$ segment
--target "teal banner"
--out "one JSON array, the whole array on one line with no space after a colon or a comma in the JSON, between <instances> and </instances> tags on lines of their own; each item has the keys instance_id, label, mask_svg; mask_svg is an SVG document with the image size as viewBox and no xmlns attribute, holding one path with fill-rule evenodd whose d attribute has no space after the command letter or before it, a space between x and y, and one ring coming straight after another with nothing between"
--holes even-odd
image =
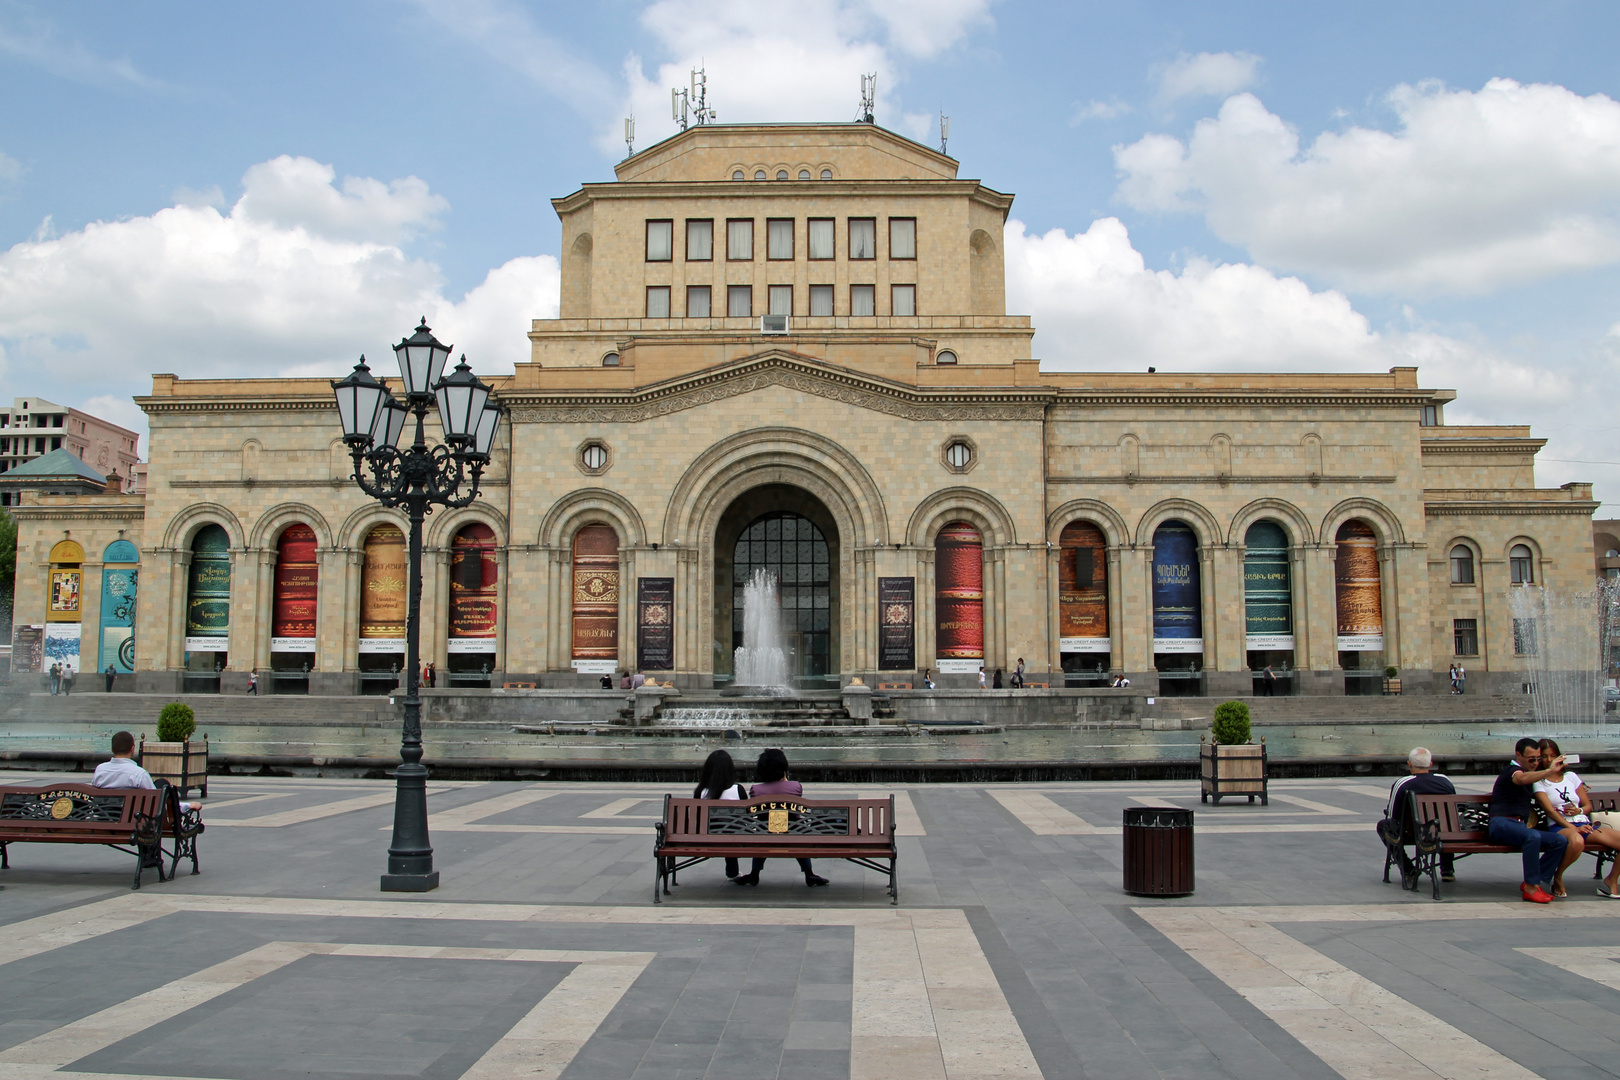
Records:
<instances>
[{"instance_id":1,"label":"teal banner","mask_svg":"<svg viewBox=\"0 0 1620 1080\"><path fill-rule=\"evenodd\" d=\"M1248 636L1292 635L1292 618L1291 575L1287 537L1282 528L1274 522L1258 522L1248 529L1245 540L1244 575L1246 630Z\"/></svg>"},{"instance_id":2,"label":"teal banner","mask_svg":"<svg viewBox=\"0 0 1620 1080\"><path fill-rule=\"evenodd\" d=\"M134 672L135 656L134 632L139 572L137 567L104 567L102 574L102 589L100 611L100 650L97 670L104 672L109 665L118 673L125 674Z\"/></svg>"}]
</instances>

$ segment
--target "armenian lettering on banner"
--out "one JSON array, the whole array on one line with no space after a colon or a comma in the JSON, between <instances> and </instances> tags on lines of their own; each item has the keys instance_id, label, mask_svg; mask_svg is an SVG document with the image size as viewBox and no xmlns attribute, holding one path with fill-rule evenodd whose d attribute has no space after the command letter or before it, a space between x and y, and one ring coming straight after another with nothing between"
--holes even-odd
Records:
<instances>
[{"instance_id":1,"label":"armenian lettering on banner","mask_svg":"<svg viewBox=\"0 0 1620 1080\"><path fill-rule=\"evenodd\" d=\"M1189 525L1180 521L1166 521L1155 530L1152 567L1153 649L1155 653L1203 653L1201 597L1201 580L1197 537Z\"/></svg>"},{"instance_id":2,"label":"armenian lettering on banner","mask_svg":"<svg viewBox=\"0 0 1620 1080\"><path fill-rule=\"evenodd\" d=\"M359 653L402 653L406 652L407 588L407 556L405 535L401 529L391 523L373 527L364 542L361 580Z\"/></svg>"},{"instance_id":3,"label":"armenian lettering on banner","mask_svg":"<svg viewBox=\"0 0 1620 1080\"><path fill-rule=\"evenodd\" d=\"M936 539L936 666L941 673L975 672L982 666L984 651L983 586L983 544L979 532L971 524L956 522L943 527Z\"/></svg>"},{"instance_id":4,"label":"armenian lettering on banner","mask_svg":"<svg viewBox=\"0 0 1620 1080\"><path fill-rule=\"evenodd\" d=\"M139 574L137 549L127 541L115 541L104 551L100 613L101 636L98 669L104 671L110 664L117 673L133 673L135 654L133 633L137 599Z\"/></svg>"},{"instance_id":5,"label":"armenian lettering on banner","mask_svg":"<svg viewBox=\"0 0 1620 1080\"><path fill-rule=\"evenodd\" d=\"M1107 547L1106 539L1100 528L1088 522L1078 521L1067 524L1060 535L1059 590L1060 653L1110 653L1111 645L1108 618Z\"/></svg>"},{"instance_id":6,"label":"armenian lettering on banner","mask_svg":"<svg viewBox=\"0 0 1620 1080\"><path fill-rule=\"evenodd\" d=\"M668 671L674 669L673 645L674 579L668 577L638 578L637 601L637 671Z\"/></svg>"},{"instance_id":7,"label":"armenian lettering on banner","mask_svg":"<svg viewBox=\"0 0 1620 1080\"><path fill-rule=\"evenodd\" d=\"M620 594L619 545L617 533L611 526L598 524L583 527L575 534L573 551L572 626L572 666L575 671L590 674L612 673L616 669L618 654L618 621Z\"/></svg>"},{"instance_id":8,"label":"armenian lettering on banner","mask_svg":"<svg viewBox=\"0 0 1620 1080\"><path fill-rule=\"evenodd\" d=\"M44 665L44 624L18 624L14 626L11 660L11 670L16 673L42 672L48 665Z\"/></svg>"},{"instance_id":9,"label":"armenian lettering on banner","mask_svg":"<svg viewBox=\"0 0 1620 1080\"><path fill-rule=\"evenodd\" d=\"M1336 537L1336 573L1337 650L1342 651L1383 651L1384 643L1380 571L1376 535L1367 523L1354 519L1341 526Z\"/></svg>"},{"instance_id":10,"label":"armenian lettering on banner","mask_svg":"<svg viewBox=\"0 0 1620 1080\"><path fill-rule=\"evenodd\" d=\"M452 653L494 653L496 649L498 567L495 555L496 538L492 527L482 523L472 523L462 528L453 538L451 559L448 651Z\"/></svg>"},{"instance_id":11,"label":"armenian lettering on banner","mask_svg":"<svg viewBox=\"0 0 1620 1080\"><path fill-rule=\"evenodd\" d=\"M319 569L316 556L317 538L312 528L305 524L297 523L287 527L280 536L273 585L271 649L278 652L315 652Z\"/></svg>"},{"instance_id":12,"label":"armenian lettering on banner","mask_svg":"<svg viewBox=\"0 0 1620 1080\"><path fill-rule=\"evenodd\" d=\"M48 606L46 618L48 622L77 622L80 618L81 571L77 569L54 569L50 570Z\"/></svg>"},{"instance_id":13,"label":"armenian lettering on banner","mask_svg":"<svg viewBox=\"0 0 1620 1080\"><path fill-rule=\"evenodd\" d=\"M892 671L912 671L916 670L914 617L915 607L915 580L910 577L879 577L878 583L879 634L878 638L879 670Z\"/></svg>"},{"instance_id":14,"label":"armenian lettering on banner","mask_svg":"<svg viewBox=\"0 0 1620 1080\"><path fill-rule=\"evenodd\" d=\"M199 530L192 542L192 559L189 572L186 614L185 647L187 651L226 651L229 621L231 565L228 535L222 526L210 524Z\"/></svg>"},{"instance_id":15,"label":"armenian lettering on banner","mask_svg":"<svg viewBox=\"0 0 1620 1080\"><path fill-rule=\"evenodd\" d=\"M1292 620L1291 572L1287 535L1278 523L1262 520L1250 526L1245 536L1244 577L1245 597L1246 649L1259 651L1290 650L1295 648Z\"/></svg>"}]
</instances>

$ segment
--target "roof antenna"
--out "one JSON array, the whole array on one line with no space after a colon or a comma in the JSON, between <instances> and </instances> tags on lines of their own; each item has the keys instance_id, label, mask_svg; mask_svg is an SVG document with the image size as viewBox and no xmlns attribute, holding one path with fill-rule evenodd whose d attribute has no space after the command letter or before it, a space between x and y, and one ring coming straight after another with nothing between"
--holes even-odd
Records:
<instances>
[{"instance_id":1,"label":"roof antenna","mask_svg":"<svg viewBox=\"0 0 1620 1080\"><path fill-rule=\"evenodd\" d=\"M870 124L874 124L875 92L877 72L861 75L861 102L856 121Z\"/></svg>"},{"instance_id":2,"label":"roof antenna","mask_svg":"<svg viewBox=\"0 0 1620 1080\"><path fill-rule=\"evenodd\" d=\"M672 118L679 123L682 131L687 130L689 121L699 126L714 122L716 111L706 105L706 71L702 67L692 70L689 88L672 88Z\"/></svg>"},{"instance_id":3,"label":"roof antenna","mask_svg":"<svg viewBox=\"0 0 1620 1080\"><path fill-rule=\"evenodd\" d=\"M947 154L948 141L950 124L950 119L941 109L939 124L940 122L940 151L942 155Z\"/></svg>"},{"instance_id":4,"label":"roof antenna","mask_svg":"<svg viewBox=\"0 0 1620 1080\"><path fill-rule=\"evenodd\" d=\"M624 138L627 145L627 158L634 155L635 125L635 121L633 115L625 118L624 125Z\"/></svg>"}]
</instances>

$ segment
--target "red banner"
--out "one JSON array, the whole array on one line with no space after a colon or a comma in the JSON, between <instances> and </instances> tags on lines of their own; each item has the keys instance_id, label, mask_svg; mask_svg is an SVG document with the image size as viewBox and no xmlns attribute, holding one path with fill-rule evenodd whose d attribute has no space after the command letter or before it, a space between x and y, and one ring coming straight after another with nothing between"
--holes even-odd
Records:
<instances>
[{"instance_id":1,"label":"red banner","mask_svg":"<svg viewBox=\"0 0 1620 1080\"><path fill-rule=\"evenodd\" d=\"M318 582L319 569L316 555L317 537L310 526L301 523L288 526L281 534L274 575L272 615L272 638L312 638L316 637Z\"/></svg>"},{"instance_id":2,"label":"red banner","mask_svg":"<svg viewBox=\"0 0 1620 1080\"><path fill-rule=\"evenodd\" d=\"M572 607L572 656L576 659L616 660L618 656L617 634L620 592L619 543L615 529L606 525L589 525L579 530L574 540Z\"/></svg>"},{"instance_id":3,"label":"red banner","mask_svg":"<svg viewBox=\"0 0 1620 1080\"><path fill-rule=\"evenodd\" d=\"M498 570L495 554L496 537L492 528L482 523L472 523L460 530L452 541L449 625L449 638L495 638L497 624L497 587Z\"/></svg>"},{"instance_id":4,"label":"red banner","mask_svg":"<svg viewBox=\"0 0 1620 1080\"><path fill-rule=\"evenodd\" d=\"M936 539L936 656L941 659L982 659L984 654L983 585L983 545L979 532L969 524L957 522L943 528Z\"/></svg>"}]
</instances>

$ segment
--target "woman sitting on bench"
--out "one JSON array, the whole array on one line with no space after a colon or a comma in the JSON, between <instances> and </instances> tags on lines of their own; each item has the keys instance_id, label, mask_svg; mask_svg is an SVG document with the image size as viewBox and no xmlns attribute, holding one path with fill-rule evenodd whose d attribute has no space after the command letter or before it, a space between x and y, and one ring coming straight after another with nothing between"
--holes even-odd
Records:
<instances>
[{"instance_id":1,"label":"woman sitting on bench","mask_svg":"<svg viewBox=\"0 0 1620 1080\"><path fill-rule=\"evenodd\" d=\"M780 795L798 797L804 796L800 782L786 779L789 766L784 751L772 748L761 753L756 763L755 776L758 782L750 788L750 799ZM753 858L751 874L735 877L733 882L740 886L758 886L760 871L768 860L761 858ZM797 858L799 865L804 874L807 886L824 886L829 884L829 880L814 873L811 859Z\"/></svg>"},{"instance_id":2,"label":"woman sitting on bench","mask_svg":"<svg viewBox=\"0 0 1620 1080\"><path fill-rule=\"evenodd\" d=\"M746 797L744 788L737 780L735 762L726 750L715 750L708 757L703 765L699 780L692 797L701 799L739 801ZM728 879L736 879L740 871L738 859L729 856L725 861L725 874Z\"/></svg>"},{"instance_id":3,"label":"woman sitting on bench","mask_svg":"<svg viewBox=\"0 0 1620 1080\"><path fill-rule=\"evenodd\" d=\"M1595 848L1620 852L1620 833L1592 821L1590 796L1586 784L1573 770L1565 770L1534 783L1532 790L1550 829L1558 830L1568 837L1572 831L1580 838L1586 851ZM1606 898L1620 899L1620 858L1612 863L1610 872L1602 884L1597 887L1597 894ZM1548 766L1563 758L1555 740L1544 738L1540 742L1541 761ZM1565 895L1562 868L1554 880L1554 896Z\"/></svg>"}]
</instances>

